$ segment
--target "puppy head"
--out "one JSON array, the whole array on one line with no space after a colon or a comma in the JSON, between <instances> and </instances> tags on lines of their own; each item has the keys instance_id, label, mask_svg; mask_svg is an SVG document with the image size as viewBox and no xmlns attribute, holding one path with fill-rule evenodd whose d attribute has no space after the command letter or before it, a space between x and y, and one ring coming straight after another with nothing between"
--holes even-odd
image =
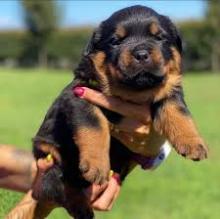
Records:
<instances>
[{"instance_id":1,"label":"puppy head","mask_svg":"<svg viewBox=\"0 0 220 219\"><path fill-rule=\"evenodd\" d=\"M169 70L170 61L174 59L177 53L180 56L182 49L181 40L175 27L167 17L160 15L153 10L149 8L141 6L135 6L123 9L115 13L101 24L94 33L84 53L84 57L89 57L93 64L98 75L98 78L105 81L105 83L110 83L113 87L117 85L137 91L155 88L161 85L166 80Z\"/></svg>"}]
</instances>

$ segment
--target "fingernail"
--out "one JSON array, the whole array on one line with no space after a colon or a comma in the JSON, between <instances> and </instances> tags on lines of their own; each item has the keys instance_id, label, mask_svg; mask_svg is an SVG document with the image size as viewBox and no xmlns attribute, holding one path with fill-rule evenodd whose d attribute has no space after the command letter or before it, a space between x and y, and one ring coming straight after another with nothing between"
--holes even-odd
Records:
<instances>
[{"instance_id":1,"label":"fingernail","mask_svg":"<svg viewBox=\"0 0 220 219\"><path fill-rule=\"evenodd\" d=\"M85 91L85 89L81 87L76 87L73 89L73 93L78 97L82 97Z\"/></svg>"},{"instance_id":2,"label":"fingernail","mask_svg":"<svg viewBox=\"0 0 220 219\"><path fill-rule=\"evenodd\" d=\"M120 186L121 184L121 182L120 175L116 173L115 172L112 176L112 179L113 177Z\"/></svg>"},{"instance_id":3,"label":"fingernail","mask_svg":"<svg viewBox=\"0 0 220 219\"><path fill-rule=\"evenodd\" d=\"M50 154L48 154L46 158L47 162L51 162L53 159L52 155Z\"/></svg>"}]
</instances>

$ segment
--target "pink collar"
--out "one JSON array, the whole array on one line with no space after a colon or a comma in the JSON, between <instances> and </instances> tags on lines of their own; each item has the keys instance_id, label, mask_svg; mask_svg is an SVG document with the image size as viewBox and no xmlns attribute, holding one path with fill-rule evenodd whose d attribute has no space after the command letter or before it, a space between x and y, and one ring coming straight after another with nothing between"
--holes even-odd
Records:
<instances>
[{"instance_id":1,"label":"pink collar","mask_svg":"<svg viewBox=\"0 0 220 219\"><path fill-rule=\"evenodd\" d=\"M155 159L157 158L155 157L144 156L136 153L133 153L133 157L132 155L133 160L135 160L141 167L141 168L145 170L150 169L153 167Z\"/></svg>"}]
</instances>

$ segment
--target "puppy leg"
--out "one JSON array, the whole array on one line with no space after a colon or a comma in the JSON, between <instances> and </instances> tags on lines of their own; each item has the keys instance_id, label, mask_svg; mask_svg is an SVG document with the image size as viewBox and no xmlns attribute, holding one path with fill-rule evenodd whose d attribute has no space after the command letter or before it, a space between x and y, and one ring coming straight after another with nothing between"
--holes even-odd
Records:
<instances>
[{"instance_id":1,"label":"puppy leg","mask_svg":"<svg viewBox=\"0 0 220 219\"><path fill-rule=\"evenodd\" d=\"M87 124L90 121L95 121L87 115L85 126L82 121L81 121L75 131L73 138L79 149L80 162L79 167L85 179L90 182L93 183L101 184L108 180L108 177L110 168L109 153L110 141L110 137L109 124L106 118L103 114L100 109L94 107L92 114L93 118L96 118L96 123Z\"/></svg>"},{"instance_id":2,"label":"puppy leg","mask_svg":"<svg viewBox=\"0 0 220 219\"><path fill-rule=\"evenodd\" d=\"M158 107L154 116L154 126L157 131L165 136L170 142L174 147L179 154L195 161L200 160L207 158L207 154L208 150L203 140L200 136L192 119L184 103L171 100L166 100L165 102L161 103L159 107Z\"/></svg>"},{"instance_id":3,"label":"puppy leg","mask_svg":"<svg viewBox=\"0 0 220 219\"><path fill-rule=\"evenodd\" d=\"M91 206L90 205L89 201L81 189L72 187L72 186L65 185L65 200L63 204L62 205L68 212L73 218L78 219L92 219L94 218L94 214Z\"/></svg>"},{"instance_id":4,"label":"puppy leg","mask_svg":"<svg viewBox=\"0 0 220 219\"><path fill-rule=\"evenodd\" d=\"M29 218L32 219L43 219L47 218L47 217L51 212L54 208L58 207L60 207L55 204L50 202L38 202L33 212L33 217Z\"/></svg>"},{"instance_id":5,"label":"puppy leg","mask_svg":"<svg viewBox=\"0 0 220 219\"><path fill-rule=\"evenodd\" d=\"M57 149L53 146L48 144L39 144L34 146L34 152L36 159L43 158L45 162L47 162L45 158L47 154L51 154L54 160L54 162L51 167L47 168L48 169L43 170L39 168L33 184L33 192L32 194L35 199L41 201L57 202L58 203L62 201L64 197L63 198L64 191L63 174L60 166L61 162L61 158L59 153Z\"/></svg>"}]
</instances>

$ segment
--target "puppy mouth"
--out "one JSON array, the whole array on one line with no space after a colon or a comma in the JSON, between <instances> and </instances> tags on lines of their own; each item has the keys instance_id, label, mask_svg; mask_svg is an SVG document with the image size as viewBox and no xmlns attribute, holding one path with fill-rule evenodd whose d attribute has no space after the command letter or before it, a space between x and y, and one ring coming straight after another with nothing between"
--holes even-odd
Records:
<instances>
[{"instance_id":1,"label":"puppy mouth","mask_svg":"<svg viewBox=\"0 0 220 219\"><path fill-rule=\"evenodd\" d=\"M120 80L120 83L132 89L139 90L147 89L151 89L158 86L162 84L165 78L165 75L160 74L162 73L154 72L142 71L144 70L141 71L134 74L123 74L122 72L122 76Z\"/></svg>"}]
</instances>

